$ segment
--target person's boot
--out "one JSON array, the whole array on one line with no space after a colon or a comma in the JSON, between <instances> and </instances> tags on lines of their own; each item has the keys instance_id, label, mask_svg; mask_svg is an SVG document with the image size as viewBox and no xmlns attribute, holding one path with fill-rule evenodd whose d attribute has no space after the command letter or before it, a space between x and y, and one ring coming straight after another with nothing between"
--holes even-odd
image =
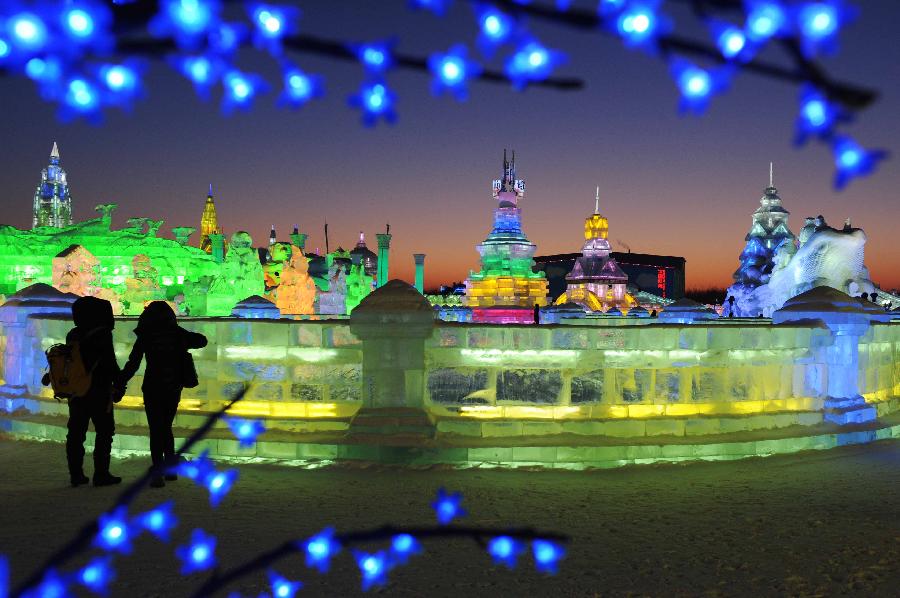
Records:
<instances>
[{"instance_id":1,"label":"person's boot","mask_svg":"<svg viewBox=\"0 0 900 598\"><path fill-rule=\"evenodd\" d=\"M94 466L93 485L97 487L115 485L121 483L122 479L121 477L113 475L109 472L110 458L109 454L99 454L95 452L94 457Z\"/></svg>"},{"instance_id":2,"label":"person's boot","mask_svg":"<svg viewBox=\"0 0 900 598\"><path fill-rule=\"evenodd\" d=\"M160 488L165 487L166 483L163 475L155 474L151 478L149 485L153 488Z\"/></svg>"},{"instance_id":3,"label":"person's boot","mask_svg":"<svg viewBox=\"0 0 900 598\"><path fill-rule=\"evenodd\" d=\"M70 475L70 483L72 487L76 487L90 483L90 479L82 472L78 472Z\"/></svg>"},{"instance_id":4,"label":"person's boot","mask_svg":"<svg viewBox=\"0 0 900 598\"><path fill-rule=\"evenodd\" d=\"M113 475L108 472L104 472L106 473L95 474L93 478L93 486L98 487L116 485L122 482L122 478L121 477Z\"/></svg>"}]
</instances>

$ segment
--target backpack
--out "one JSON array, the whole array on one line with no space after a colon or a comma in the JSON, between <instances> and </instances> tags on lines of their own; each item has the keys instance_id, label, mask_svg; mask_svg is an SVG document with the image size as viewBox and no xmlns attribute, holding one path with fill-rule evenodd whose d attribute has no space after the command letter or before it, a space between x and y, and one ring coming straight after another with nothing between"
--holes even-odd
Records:
<instances>
[{"instance_id":1,"label":"backpack","mask_svg":"<svg viewBox=\"0 0 900 598\"><path fill-rule=\"evenodd\" d=\"M89 370L86 366L82 354L79 340L71 340L64 344L54 344L46 352L49 370L46 376L48 379L56 399L71 399L85 396L91 387L93 370L97 366L96 362ZM89 331L81 340L86 340L104 328L102 326Z\"/></svg>"}]
</instances>

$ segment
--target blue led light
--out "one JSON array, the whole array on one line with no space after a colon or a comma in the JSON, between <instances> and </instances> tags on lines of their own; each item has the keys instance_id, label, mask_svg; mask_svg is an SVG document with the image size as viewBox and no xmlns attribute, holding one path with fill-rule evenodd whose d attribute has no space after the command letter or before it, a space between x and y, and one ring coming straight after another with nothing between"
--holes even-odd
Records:
<instances>
[{"instance_id":1,"label":"blue led light","mask_svg":"<svg viewBox=\"0 0 900 598\"><path fill-rule=\"evenodd\" d=\"M564 549L559 544L545 540L534 540L532 543L532 550L536 568L539 572L551 574L555 574L558 570L559 561L564 557L565 553Z\"/></svg>"},{"instance_id":2,"label":"blue led light","mask_svg":"<svg viewBox=\"0 0 900 598\"><path fill-rule=\"evenodd\" d=\"M265 83L259 76L243 73L235 69L226 73L223 78L223 84L224 92L222 100L222 109L225 114L230 113L235 107L244 110L249 109L256 95L265 91L266 87ZM211 500L214 498L211 490Z\"/></svg>"},{"instance_id":3,"label":"blue led light","mask_svg":"<svg viewBox=\"0 0 900 598\"><path fill-rule=\"evenodd\" d=\"M331 558L339 552L340 546L334 539L334 528L326 528L305 542L300 543L300 548L305 552L306 558L305 562L307 567L318 569L322 573L326 573L330 565Z\"/></svg>"},{"instance_id":4,"label":"blue led light","mask_svg":"<svg viewBox=\"0 0 900 598\"><path fill-rule=\"evenodd\" d=\"M269 582L272 592L273 598L293 598L296 594L303 586L302 582L296 581L291 581L274 571L269 571Z\"/></svg>"},{"instance_id":5,"label":"blue led light","mask_svg":"<svg viewBox=\"0 0 900 598\"><path fill-rule=\"evenodd\" d=\"M211 472L206 478L205 483L210 495L210 502L213 507L218 506L223 498L226 496L236 481L239 474L238 469L230 469L222 472Z\"/></svg>"},{"instance_id":6,"label":"blue led light","mask_svg":"<svg viewBox=\"0 0 900 598\"><path fill-rule=\"evenodd\" d=\"M719 32L716 38L716 43L723 57L729 59L742 58L746 58L746 51L748 48L748 41L744 31L734 26L724 26Z\"/></svg>"},{"instance_id":7,"label":"blue led light","mask_svg":"<svg viewBox=\"0 0 900 598\"><path fill-rule=\"evenodd\" d=\"M246 27L239 23L221 23L210 33L209 42L212 49L219 54L227 55L231 54L237 50L247 35Z\"/></svg>"},{"instance_id":8,"label":"blue led light","mask_svg":"<svg viewBox=\"0 0 900 598\"><path fill-rule=\"evenodd\" d=\"M7 57L10 53L10 47L8 43L4 39L0 38L0 59Z\"/></svg>"},{"instance_id":9,"label":"blue led light","mask_svg":"<svg viewBox=\"0 0 900 598\"><path fill-rule=\"evenodd\" d=\"M779 34L785 25L786 19L785 11L779 3L762 0L754 0L747 3L747 19L746 24L748 36L755 41L762 41Z\"/></svg>"},{"instance_id":10,"label":"blue led light","mask_svg":"<svg viewBox=\"0 0 900 598\"><path fill-rule=\"evenodd\" d=\"M470 77L476 75L480 72L480 66L468 60L466 47L458 44L445 54L439 53L434 54L429 58L428 65L434 75L432 90L435 95L439 95L448 89L458 100L464 100L467 96L466 80Z\"/></svg>"},{"instance_id":11,"label":"blue led light","mask_svg":"<svg viewBox=\"0 0 900 598\"><path fill-rule=\"evenodd\" d=\"M439 488L436 499L432 504L434 510L439 524L446 525L453 521L456 518L464 516L467 512L461 507L462 495L458 492L451 494L447 494L444 488Z\"/></svg>"},{"instance_id":12,"label":"blue led light","mask_svg":"<svg viewBox=\"0 0 900 598\"><path fill-rule=\"evenodd\" d=\"M69 589L66 579L58 575L54 569L50 569L44 575L41 580L31 591L26 594L26 598L67 598L73 594ZM0 590L7 591L4 585Z\"/></svg>"},{"instance_id":13,"label":"blue led light","mask_svg":"<svg viewBox=\"0 0 900 598\"><path fill-rule=\"evenodd\" d=\"M176 550L176 555L182 562L182 566L181 570L182 574L188 574L197 571L203 571L212 568L216 563L215 554L216 538L198 529L192 531L190 542L186 545L179 546Z\"/></svg>"},{"instance_id":14,"label":"blue led light","mask_svg":"<svg viewBox=\"0 0 900 598\"><path fill-rule=\"evenodd\" d=\"M634 2L627 5L618 15L616 26L618 32L628 46L638 46L652 42L659 32L659 18L656 11L656 2Z\"/></svg>"},{"instance_id":15,"label":"blue led light","mask_svg":"<svg viewBox=\"0 0 900 598\"><path fill-rule=\"evenodd\" d=\"M801 33L805 36L813 40L820 39L833 35L837 30L839 25L839 16L837 8L830 4L823 2L815 2L805 5L800 9L799 16Z\"/></svg>"},{"instance_id":16,"label":"blue led light","mask_svg":"<svg viewBox=\"0 0 900 598\"><path fill-rule=\"evenodd\" d=\"M193 460L182 460L173 470L174 473L191 480L198 484L203 484L209 475L214 472L214 467L208 456L208 450L205 450Z\"/></svg>"},{"instance_id":17,"label":"blue led light","mask_svg":"<svg viewBox=\"0 0 900 598\"><path fill-rule=\"evenodd\" d=\"M93 34L95 26L93 17L86 11L79 8L67 10L64 16L64 22L70 34L76 37L85 38L89 37Z\"/></svg>"},{"instance_id":18,"label":"blue led light","mask_svg":"<svg viewBox=\"0 0 900 598\"><path fill-rule=\"evenodd\" d=\"M104 595L108 592L109 585L115 578L115 573L112 567L112 556L106 556L97 558L93 560L76 573L76 578L77 582L89 589L94 593Z\"/></svg>"},{"instance_id":19,"label":"blue led light","mask_svg":"<svg viewBox=\"0 0 900 598\"><path fill-rule=\"evenodd\" d=\"M705 70L698 68L691 68L685 70L680 77L679 84L684 95L689 98L695 99L708 97L712 89L711 79L709 75Z\"/></svg>"},{"instance_id":20,"label":"blue led light","mask_svg":"<svg viewBox=\"0 0 900 598\"><path fill-rule=\"evenodd\" d=\"M144 513L137 518L138 525L143 529L150 532L158 538L164 541L168 541L170 531L177 526L177 519L172 511L173 507L173 501L168 501L149 511Z\"/></svg>"},{"instance_id":21,"label":"blue led light","mask_svg":"<svg viewBox=\"0 0 900 598\"><path fill-rule=\"evenodd\" d=\"M385 553L382 550L374 554L359 552L355 555L358 567L362 575L362 590L366 591L374 586L381 586L385 584L387 580L388 564Z\"/></svg>"},{"instance_id":22,"label":"blue led light","mask_svg":"<svg viewBox=\"0 0 900 598\"><path fill-rule=\"evenodd\" d=\"M406 563L412 555L419 554L422 550L421 545L411 534L403 533L392 536L390 550L390 564L402 565Z\"/></svg>"},{"instance_id":23,"label":"blue led light","mask_svg":"<svg viewBox=\"0 0 900 598\"><path fill-rule=\"evenodd\" d=\"M106 85L111 91L116 92L128 93L135 90L138 79L137 74L134 69L128 66L120 64L113 64L101 67L100 72L102 78Z\"/></svg>"},{"instance_id":24,"label":"blue led light","mask_svg":"<svg viewBox=\"0 0 900 598\"><path fill-rule=\"evenodd\" d=\"M93 543L101 549L112 552L118 552L126 554L131 552L131 533L127 519L127 513L125 507L120 507L109 514L101 515L98 520L98 531Z\"/></svg>"},{"instance_id":25,"label":"blue led light","mask_svg":"<svg viewBox=\"0 0 900 598\"><path fill-rule=\"evenodd\" d=\"M512 570L516 565L517 557L525 550L525 546L520 542L509 536L500 536L490 540L488 544L488 551L495 563L504 565Z\"/></svg>"},{"instance_id":26,"label":"blue led light","mask_svg":"<svg viewBox=\"0 0 900 598\"><path fill-rule=\"evenodd\" d=\"M833 140L832 149L836 167L835 188L839 190L843 188L854 178L871 174L876 169L878 162L887 157L887 152L880 150L869 150L864 148L851 138L847 137L837 137Z\"/></svg>"},{"instance_id":27,"label":"blue led light","mask_svg":"<svg viewBox=\"0 0 900 598\"><path fill-rule=\"evenodd\" d=\"M322 76L308 74L298 68L288 64L285 68L283 77L284 89L280 99L280 103L295 108L300 107L315 98L320 97L323 93ZM262 433L266 430L260 420L241 420L241 427L249 425L253 426L253 439L250 444L255 441L257 435ZM232 429L236 436L240 439L243 431ZM250 446L242 440L241 446Z\"/></svg>"},{"instance_id":28,"label":"blue led light","mask_svg":"<svg viewBox=\"0 0 900 598\"><path fill-rule=\"evenodd\" d=\"M392 67L394 63L392 49L392 44L388 42L380 42L351 46L351 50L354 51L358 59L367 72L374 74L380 74Z\"/></svg>"},{"instance_id":29,"label":"blue led light","mask_svg":"<svg viewBox=\"0 0 900 598\"><path fill-rule=\"evenodd\" d=\"M21 47L27 50L37 50L44 46L47 40L48 35L46 26L42 19L37 15L29 12L24 12L11 16L8 21L8 26L12 42Z\"/></svg>"},{"instance_id":30,"label":"blue led light","mask_svg":"<svg viewBox=\"0 0 900 598\"><path fill-rule=\"evenodd\" d=\"M671 62L671 71L679 90L681 96L680 109L681 114L690 111L698 114L704 111L713 95L725 87L725 71L714 72L703 69L683 59L677 58Z\"/></svg>"},{"instance_id":31,"label":"blue led light","mask_svg":"<svg viewBox=\"0 0 900 598\"><path fill-rule=\"evenodd\" d=\"M483 8L478 17L481 34L484 40L493 44L499 44L505 42L509 37L513 29L513 21L509 16L493 7L489 6Z\"/></svg>"},{"instance_id":32,"label":"blue led light","mask_svg":"<svg viewBox=\"0 0 900 598\"><path fill-rule=\"evenodd\" d=\"M159 37L174 36L179 45L185 47L195 47L205 40L205 34L219 22L219 15L221 11L221 0L160 0L160 12L150 23L150 32Z\"/></svg>"},{"instance_id":33,"label":"blue led light","mask_svg":"<svg viewBox=\"0 0 900 598\"><path fill-rule=\"evenodd\" d=\"M805 142L809 135L813 135L822 138L829 137L837 120L847 120L846 116L842 114L840 110L829 102L826 97L813 86L805 86L801 92L799 112L795 127L796 131L795 143L799 145Z\"/></svg>"},{"instance_id":34,"label":"blue led light","mask_svg":"<svg viewBox=\"0 0 900 598\"><path fill-rule=\"evenodd\" d=\"M517 88L521 89L530 81L536 81L546 79L557 65L562 62L562 54L548 49L536 41L531 41L520 46L514 54L510 56L505 65L505 71L507 76Z\"/></svg>"},{"instance_id":35,"label":"blue led light","mask_svg":"<svg viewBox=\"0 0 900 598\"><path fill-rule=\"evenodd\" d=\"M349 106L361 109L362 113L363 124L367 126L373 126L380 117L391 124L396 118L393 107L396 95L388 88L384 82L378 81L370 84L363 84L358 93L348 97Z\"/></svg>"},{"instance_id":36,"label":"blue led light","mask_svg":"<svg viewBox=\"0 0 900 598\"><path fill-rule=\"evenodd\" d=\"M262 420L251 420L228 417L226 422L230 430L238 440L241 447L249 447L254 445L258 436L265 432L266 428ZM286 87L294 91L298 97L307 99L312 92L310 79L298 69L290 69L286 74Z\"/></svg>"}]
</instances>

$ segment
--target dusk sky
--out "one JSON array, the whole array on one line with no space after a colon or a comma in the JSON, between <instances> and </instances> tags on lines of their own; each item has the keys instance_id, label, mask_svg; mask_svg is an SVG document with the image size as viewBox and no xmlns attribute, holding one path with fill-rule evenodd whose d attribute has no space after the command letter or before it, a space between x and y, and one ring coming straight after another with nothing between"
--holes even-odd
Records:
<instances>
[{"instance_id":1,"label":"dusk sky","mask_svg":"<svg viewBox=\"0 0 900 598\"><path fill-rule=\"evenodd\" d=\"M832 191L833 165L828 147L815 143L798 150L791 145L799 88L743 73L702 117L678 117L676 91L663 61L625 48L613 37L533 21L530 29L547 45L567 52L570 61L557 74L584 78L586 89L567 92L533 88L521 94L503 85L472 82L467 103L430 95L430 74L395 70L388 79L398 94L398 123L367 130L345 101L364 78L360 66L301 55L293 57L305 70L325 75L326 96L295 113L274 106L277 88L260 98L251 112L222 117L216 102L197 99L190 84L163 63L152 64L146 75L147 96L130 115L110 110L101 126L60 123L29 80L0 78L0 186L3 223L30 228L32 196L55 140L70 182L76 220L94 217L95 204L117 202L116 225L135 215L165 219L164 231L181 224L198 227L208 184L213 183L220 222L227 235L244 228L262 246L274 222L283 241L295 222L311 236L307 248L324 247L322 227L327 218L332 247L351 248L362 229L374 250L375 236L389 221L393 235L391 276L412 280L414 252L426 253L426 287L461 279L479 263L475 247L490 231L492 216L491 180L500 176L503 148L516 149L518 174L526 183L522 226L540 255L580 250L584 218L592 211L595 185L600 185L601 211L609 220L614 249L686 257L688 287L728 286L768 176L769 161L775 162L775 182L797 234L805 217L820 214L837 227L848 217L867 232L866 261L874 281L886 288L900 287L900 243L897 238L899 173L896 155L869 178L854 180L844 192ZM839 54L823 63L835 77L880 91L880 99L845 130L866 147L896 151L900 132L900 51L896 42L900 4L894 0L864 1L859 19L842 34ZM304 1L301 29L316 35L354 41L376 41L397 33L398 51L426 55L475 38L475 23L467 2L457 2L445 19L408 11L404 1L338 2ZM280 83L276 62L252 51L240 59L241 68L261 72L270 83Z\"/></svg>"}]
</instances>

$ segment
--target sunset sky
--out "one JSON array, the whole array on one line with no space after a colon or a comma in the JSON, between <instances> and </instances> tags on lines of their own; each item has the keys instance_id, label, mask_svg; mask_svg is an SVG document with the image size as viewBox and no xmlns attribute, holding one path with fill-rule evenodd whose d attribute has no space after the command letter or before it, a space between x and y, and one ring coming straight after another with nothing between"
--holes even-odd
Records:
<instances>
[{"instance_id":1,"label":"sunset sky","mask_svg":"<svg viewBox=\"0 0 900 598\"><path fill-rule=\"evenodd\" d=\"M147 96L130 115L110 111L102 125L61 124L27 79L0 77L0 193L3 223L30 228L32 196L55 140L69 178L76 220L93 217L96 203L118 202L117 225L132 215L166 219L165 226L198 226L208 183L213 183L220 222L226 233L246 229L261 246L274 222L283 241L295 222L311 236L307 248L324 247L322 228L327 218L332 246L351 247L362 229L374 250L375 236L389 221L393 235L391 276L412 280L414 252L426 253L426 287L461 279L479 263L475 247L490 230L492 215L491 180L500 176L503 148L516 149L518 172L528 188L522 205L524 231L542 254L579 251L584 217L592 211L595 185L600 185L601 211L610 221L610 237L615 249L686 257L688 288L729 285L773 160L776 184L797 234L805 217L821 214L836 227L848 217L867 232L866 261L874 281L886 288L900 287L900 238L898 234L900 175L897 159L886 160L874 176L852 182L844 192L832 191L833 167L829 149L817 143L798 150L791 145L799 88L742 73L703 117L678 117L676 90L663 62L625 47L610 37L532 21L531 29L544 43L569 53L569 61L558 74L583 77L587 88L573 93L532 88L522 94L500 84L472 83L468 102L431 97L429 74L394 70L388 80L398 93L398 123L366 130L345 101L364 78L360 66L295 55L302 68L325 75L326 97L295 113L274 107L277 89L261 97L252 111L223 118L216 103L197 99L190 84L160 62L146 73ZM880 100L845 131L865 145L895 151L900 134L900 51L895 40L900 2L866 0L859 19L842 35L840 54L823 62L829 71L844 80L880 90ZM445 19L407 11L405 1L303 3L302 30L325 37L371 42L397 34L399 51L426 55L475 38L475 24L467 2L456 3ZM241 68L258 71L278 86L277 64L253 52L241 57Z\"/></svg>"}]
</instances>

